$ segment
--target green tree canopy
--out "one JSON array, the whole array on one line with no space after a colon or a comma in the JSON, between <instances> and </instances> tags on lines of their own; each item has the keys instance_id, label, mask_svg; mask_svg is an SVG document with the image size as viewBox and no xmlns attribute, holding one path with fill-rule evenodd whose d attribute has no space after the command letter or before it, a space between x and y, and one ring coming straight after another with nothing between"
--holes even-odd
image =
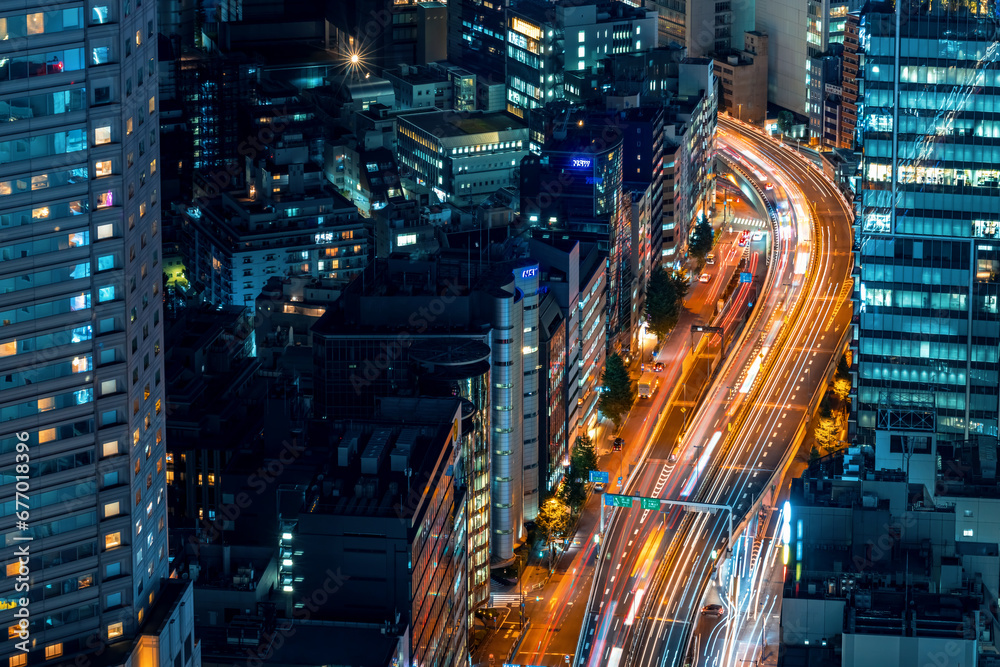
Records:
<instances>
[{"instance_id":1,"label":"green tree canopy","mask_svg":"<svg viewBox=\"0 0 1000 667\"><path fill-rule=\"evenodd\" d=\"M658 267L653 271L647 284L645 307L645 314L649 329L661 340L676 326L683 306L683 300L688 290L688 284L678 273L668 271L662 267Z\"/></svg>"},{"instance_id":2,"label":"green tree canopy","mask_svg":"<svg viewBox=\"0 0 1000 667\"><path fill-rule=\"evenodd\" d=\"M556 497L551 497L541 505L535 520L535 524L544 537L547 546L551 544L553 540L564 537L569 527L570 515L570 509L566 504Z\"/></svg>"},{"instance_id":3,"label":"green tree canopy","mask_svg":"<svg viewBox=\"0 0 1000 667\"><path fill-rule=\"evenodd\" d=\"M689 252L700 260L703 260L713 247L714 233L711 223L708 218L704 218L696 226L689 243Z\"/></svg>"},{"instance_id":4,"label":"green tree canopy","mask_svg":"<svg viewBox=\"0 0 1000 667\"><path fill-rule=\"evenodd\" d=\"M576 476L587 478L590 472L598 469L598 460L593 441L588 437L584 435L576 438L572 454L571 463L572 468Z\"/></svg>"},{"instance_id":5,"label":"green tree canopy","mask_svg":"<svg viewBox=\"0 0 1000 667\"><path fill-rule=\"evenodd\" d=\"M620 428L623 421L635 400L637 392L622 358L617 352L607 357L601 380L602 386L602 392L598 402L598 407L602 414L614 421L616 428Z\"/></svg>"},{"instance_id":6,"label":"green tree canopy","mask_svg":"<svg viewBox=\"0 0 1000 667\"><path fill-rule=\"evenodd\" d=\"M790 111L784 110L779 113L777 120L778 130L784 135L789 133L793 126L794 120L794 116Z\"/></svg>"}]
</instances>

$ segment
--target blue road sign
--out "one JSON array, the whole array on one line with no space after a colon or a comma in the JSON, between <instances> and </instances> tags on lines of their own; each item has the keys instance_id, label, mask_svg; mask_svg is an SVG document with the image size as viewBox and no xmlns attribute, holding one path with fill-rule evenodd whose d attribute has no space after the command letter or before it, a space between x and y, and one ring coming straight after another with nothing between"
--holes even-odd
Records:
<instances>
[{"instance_id":1,"label":"blue road sign","mask_svg":"<svg viewBox=\"0 0 1000 667\"><path fill-rule=\"evenodd\" d=\"M740 274L739 283L752 283L752 274L748 272L741 272Z\"/></svg>"},{"instance_id":2,"label":"blue road sign","mask_svg":"<svg viewBox=\"0 0 1000 667\"><path fill-rule=\"evenodd\" d=\"M591 470L589 473L589 481L593 483L601 483L605 484L609 483L609 473L604 471L599 471Z\"/></svg>"}]
</instances>

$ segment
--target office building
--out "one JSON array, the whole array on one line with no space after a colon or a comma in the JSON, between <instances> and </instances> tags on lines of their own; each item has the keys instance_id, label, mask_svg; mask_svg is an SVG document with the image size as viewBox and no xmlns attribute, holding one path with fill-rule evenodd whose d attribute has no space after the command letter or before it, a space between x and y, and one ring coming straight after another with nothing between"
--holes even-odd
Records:
<instances>
[{"instance_id":1,"label":"office building","mask_svg":"<svg viewBox=\"0 0 1000 667\"><path fill-rule=\"evenodd\" d=\"M862 72L861 65L863 54L860 44L860 12L850 12L845 19L842 88L842 103L840 133L837 140L836 147L851 150L855 147L859 113L859 106L862 102L863 92L859 76Z\"/></svg>"},{"instance_id":2,"label":"office building","mask_svg":"<svg viewBox=\"0 0 1000 667\"><path fill-rule=\"evenodd\" d=\"M607 348L606 275L607 251L600 249L597 242L579 241L564 233L535 229L529 242L530 254L539 261L541 288L555 298L565 324L565 372L562 383L564 399L560 401L553 384L549 389L550 405L564 405L562 418L554 407L549 423L549 437L548 480L549 488L555 488L565 471L560 462L570 454L570 449L577 436L590 434L597 422L596 407ZM559 359L563 354L550 342L549 359ZM563 431L566 435L565 440L557 435Z\"/></svg>"},{"instance_id":3,"label":"office building","mask_svg":"<svg viewBox=\"0 0 1000 667\"><path fill-rule=\"evenodd\" d=\"M873 667L880 664L923 665L947 654L946 664L965 666L985 664L977 658L996 654L996 632L992 614L998 573L997 543L961 541L956 537L960 520L958 506L927 502L921 487L908 483L900 472L869 475L867 480L830 479L809 471L792 483L791 496L782 516L786 526L782 546L786 560L781 612L782 653L786 664L823 664L822 657L855 667Z\"/></svg>"},{"instance_id":4,"label":"office building","mask_svg":"<svg viewBox=\"0 0 1000 667\"><path fill-rule=\"evenodd\" d=\"M509 4L508 0L451 0L448 4L448 53L451 61L469 69L487 81L503 84L505 72L506 43L505 32L506 10ZM497 109L487 110L503 110L502 106Z\"/></svg>"},{"instance_id":5,"label":"office building","mask_svg":"<svg viewBox=\"0 0 1000 667\"><path fill-rule=\"evenodd\" d=\"M1000 33L991 17L973 13L965 5L899 6L875 5L861 20L868 41L864 65L865 102L861 134L864 152L855 234L856 397L853 402L857 442L899 455L940 452L945 445L997 436L1000 323L997 316L1000 216L997 163L1000 158L1000 138L992 122L994 70L983 66L983 55L997 49ZM938 67L936 57L947 57L950 66Z\"/></svg>"},{"instance_id":6,"label":"office building","mask_svg":"<svg viewBox=\"0 0 1000 667\"><path fill-rule=\"evenodd\" d=\"M488 437L476 438L465 460L476 462L469 470L470 507L477 508L470 534L479 536L477 550L489 545L497 561L511 560L514 548L524 540L523 522L536 516L538 499L538 382L538 270L529 260L494 261L471 248L459 248L424 260L392 255L387 262L378 262L360 279L355 281L312 329L317 378L315 400L316 412L329 418L371 415L378 398L403 392L425 394L433 387L436 395L459 395L476 407ZM457 355L451 363L437 362L459 374L445 383L444 379L424 379L434 369L432 349L415 356L425 340L442 341L437 358ZM488 561L473 557L474 586L488 585ZM484 344L491 390L484 395L476 378L484 376L477 347ZM488 521L476 519L479 511L491 513Z\"/></svg>"},{"instance_id":7,"label":"office building","mask_svg":"<svg viewBox=\"0 0 1000 667\"><path fill-rule=\"evenodd\" d=\"M181 232L184 261L193 292L205 303L251 305L271 276L305 275L333 280L345 285L369 263L369 227L350 201L325 187L322 172L304 157L304 146L296 150L275 152L273 158L263 159L250 171L251 184L245 188L226 192L188 208L184 214Z\"/></svg>"},{"instance_id":8,"label":"office building","mask_svg":"<svg viewBox=\"0 0 1000 667\"><path fill-rule=\"evenodd\" d=\"M462 486L462 402L455 398L383 398L378 416L370 420L348 420L330 425L331 454L308 485L279 490L282 563L281 588L297 606L312 591L329 589L331 573L340 576L340 585L320 603L311 605L309 618L409 626L408 654L403 664L455 666L467 665L471 610L468 605L468 546L466 542L466 513L468 494Z\"/></svg>"},{"instance_id":9,"label":"office building","mask_svg":"<svg viewBox=\"0 0 1000 667\"><path fill-rule=\"evenodd\" d=\"M521 163L521 215L532 226L548 231L567 231L572 238L596 242L608 252L607 298L608 306L608 334L612 347L627 345L631 337L632 254L631 205L623 190L624 130L616 113L590 113L562 103L533 114L533 135L543 138L541 155L530 155ZM534 122L545 126L548 135L535 131ZM540 123L545 116L551 118L550 122Z\"/></svg>"},{"instance_id":10,"label":"office building","mask_svg":"<svg viewBox=\"0 0 1000 667\"><path fill-rule=\"evenodd\" d=\"M640 9L618 1L588 0L563 0L553 3L536 0L526 0L507 10L507 45L506 60L507 110L521 117L529 110L563 99L565 73L589 69L609 55L654 49L657 45L657 14L655 10Z\"/></svg>"},{"instance_id":11,"label":"office building","mask_svg":"<svg viewBox=\"0 0 1000 667\"><path fill-rule=\"evenodd\" d=\"M714 74L719 84L718 105L719 111L724 110L739 120L763 126L767 109L768 36L757 31L744 33L743 50L735 51L717 52L714 57Z\"/></svg>"},{"instance_id":12,"label":"office building","mask_svg":"<svg viewBox=\"0 0 1000 667\"><path fill-rule=\"evenodd\" d=\"M2 654L12 665L72 659L101 645L127 656L149 650L147 636L160 636L162 619L175 610L163 583L168 575L164 454L164 406L158 115L156 64L157 19L155 2L76 6L27 1L0 11L0 273L0 452L6 476L0 498L5 508L5 546L13 553L16 537L31 536L30 642L24 655L11 638ZM14 462L21 442L28 444L31 510L29 528L18 530L14 523ZM18 564L7 559L0 597L14 599ZM177 656L173 639L161 637L164 655ZM13 627L15 609L7 604L1 621ZM193 648L180 662L189 666L198 658Z\"/></svg>"},{"instance_id":13,"label":"office building","mask_svg":"<svg viewBox=\"0 0 1000 667\"><path fill-rule=\"evenodd\" d=\"M505 113L470 112L464 115L440 110L403 115L398 118L397 140L399 164L406 182L434 192L440 201L456 200L476 203L503 187L517 186L516 174L521 160L527 153L528 129L517 118Z\"/></svg>"},{"instance_id":14,"label":"office building","mask_svg":"<svg viewBox=\"0 0 1000 667\"><path fill-rule=\"evenodd\" d=\"M689 57L704 57L742 46L742 34L754 29L754 0L691 2L677 2L673 0L647 0L645 6L659 13L659 44L684 47Z\"/></svg>"}]
</instances>

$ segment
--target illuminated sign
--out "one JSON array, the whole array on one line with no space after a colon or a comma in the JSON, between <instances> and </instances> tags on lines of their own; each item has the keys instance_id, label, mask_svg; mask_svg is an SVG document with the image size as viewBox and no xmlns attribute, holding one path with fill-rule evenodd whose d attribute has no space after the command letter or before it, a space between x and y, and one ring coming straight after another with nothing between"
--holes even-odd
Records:
<instances>
[{"instance_id":1,"label":"illuminated sign","mask_svg":"<svg viewBox=\"0 0 1000 667\"><path fill-rule=\"evenodd\" d=\"M579 167L588 168L592 166L592 158L573 158L571 161L571 165L574 167Z\"/></svg>"},{"instance_id":2,"label":"illuminated sign","mask_svg":"<svg viewBox=\"0 0 1000 667\"><path fill-rule=\"evenodd\" d=\"M538 271L538 266L533 266L535 267L526 268L521 271L521 278L527 278L532 277L537 275Z\"/></svg>"}]
</instances>

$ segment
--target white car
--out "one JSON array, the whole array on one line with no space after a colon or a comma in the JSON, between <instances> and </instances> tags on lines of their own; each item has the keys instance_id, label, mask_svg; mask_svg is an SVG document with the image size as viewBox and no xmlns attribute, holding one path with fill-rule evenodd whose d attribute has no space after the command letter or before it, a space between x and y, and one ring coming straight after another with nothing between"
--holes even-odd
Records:
<instances>
[{"instance_id":1,"label":"white car","mask_svg":"<svg viewBox=\"0 0 1000 667\"><path fill-rule=\"evenodd\" d=\"M594 492L598 493L603 492L604 488L604 484L599 482L595 484L593 488Z\"/></svg>"},{"instance_id":2,"label":"white car","mask_svg":"<svg viewBox=\"0 0 1000 667\"><path fill-rule=\"evenodd\" d=\"M764 236L764 232L760 231L756 231L758 232L754 232L753 237L752 235L753 241L757 241L762 240Z\"/></svg>"},{"instance_id":3,"label":"white car","mask_svg":"<svg viewBox=\"0 0 1000 667\"><path fill-rule=\"evenodd\" d=\"M714 264L715 262L715 256L713 253L709 253L706 258L706 263L710 265Z\"/></svg>"},{"instance_id":4,"label":"white car","mask_svg":"<svg viewBox=\"0 0 1000 667\"><path fill-rule=\"evenodd\" d=\"M702 283L706 283L710 282L711 278L711 275L707 273L702 273L698 280Z\"/></svg>"}]
</instances>

